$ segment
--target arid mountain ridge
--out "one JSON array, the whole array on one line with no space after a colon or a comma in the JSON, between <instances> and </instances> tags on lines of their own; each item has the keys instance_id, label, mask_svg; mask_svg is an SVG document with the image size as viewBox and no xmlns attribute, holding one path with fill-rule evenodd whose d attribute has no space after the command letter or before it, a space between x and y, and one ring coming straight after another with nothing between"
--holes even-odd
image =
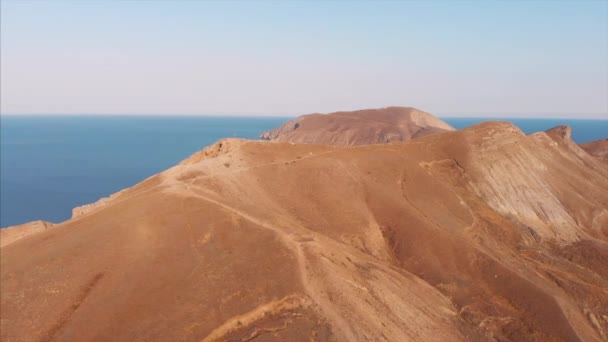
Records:
<instances>
[{"instance_id":1,"label":"arid mountain ridge","mask_svg":"<svg viewBox=\"0 0 608 342\"><path fill-rule=\"evenodd\" d=\"M608 337L608 166L572 142L568 126L528 135L506 122L487 122L459 131L448 131L411 140L353 147L226 139L208 147L174 167L92 205L74 211L74 218L1 248L1 340L318 340L444 341L448 340L547 341L603 341Z\"/></svg>"}]
</instances>

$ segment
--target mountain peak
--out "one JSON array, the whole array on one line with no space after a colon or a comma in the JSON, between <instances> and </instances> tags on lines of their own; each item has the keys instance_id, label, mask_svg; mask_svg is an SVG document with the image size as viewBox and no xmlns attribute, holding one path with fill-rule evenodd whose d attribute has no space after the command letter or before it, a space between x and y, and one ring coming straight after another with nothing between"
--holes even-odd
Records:
<instances>
[{"instance_id":1,"label":"mountain peak","mask_svg":"<svg viewBox=\"0 0 608 342\"><path fill-rule=\"evenodd\" d=\"M548 135L558 136L564 139L570 139L571 137L572 129L570 126L564 125L560 125L545 131Z\"/></svg>"}]
</instances>

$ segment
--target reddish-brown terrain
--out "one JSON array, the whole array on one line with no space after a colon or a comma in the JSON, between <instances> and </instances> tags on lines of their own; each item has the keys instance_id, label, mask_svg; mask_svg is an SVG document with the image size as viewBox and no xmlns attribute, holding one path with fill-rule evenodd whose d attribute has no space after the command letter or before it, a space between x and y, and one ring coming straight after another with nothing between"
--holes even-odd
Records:
<instances>
[{"instance_id":1,"label":"reddish-brown terrain","mask_svg":"<svg viewBox=\"0 0 608 342\"><path fill-rule=\"evenodd\" d=\"M593 156L600 159L606 163L608 163L608 139L599 140L587 143L581 144L580 147L588 153Z\"/></svg>"},{"instance_id":2,"label":"reddish-brown terrain","mask_svg":"<svg viewBox=\"0 0 608 342\"><path fill-rule=\"evenodd\" d=\"M348 146L374 144L404 141L419 137L450 131L455 131L453 127L430 114L414 108L404 107L386 107L388 108L362 110L347 112L337 112L329 114L315 114L303 115L292 120L273 130L261 134L260 138L276 141L296 143L338 145L344 145Z\"/></svg>"},{"instance_id":3,"label":"reddish-brown terrain","mask_svg":"<svg viewBox=\"0 0 608 342\"><path fill-rule=\"evenodd\" d=\"M526 136L515 126L502 122L487 122L463 130L428 136L405 142L350 147L249 141L232 139L219 141L176 166L96 204L79 209L73 219L1 247L1 303L0 337L2 341L122 341L145 340L170 341L463 341L608 341L608 166L584 151L558 129Z\"/></svg>"},{"instance_id":4,"label":"reddish-brown terrain","mask_svg":"<svg viewBox=\"0 0 608 342\"><path fill-rule=\"evenodd\" d=\"M26 237L40 232L47 229L51 228L54 224L50 222L44 221L33 221L27 223L2 229L0 229L0 247L10 244Z\"/></svg>"}]
</instances>

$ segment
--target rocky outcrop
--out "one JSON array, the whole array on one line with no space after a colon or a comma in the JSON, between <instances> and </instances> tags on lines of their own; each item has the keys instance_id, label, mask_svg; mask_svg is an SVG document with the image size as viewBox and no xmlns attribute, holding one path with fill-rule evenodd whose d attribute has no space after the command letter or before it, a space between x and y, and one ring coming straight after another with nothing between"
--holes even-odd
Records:
<instances>
[{"instance_id":1,"label":"rocky outcrop","mask_svg":"<svg viewBox=\"0 0 608 342\"><path fill-rule=\"evenodd\" d=\"M121 195L122 191L120 191L110 196L102 198L92 203L86 204L76 207L72 208L72 219L73 219L86 214L96 209L104 206L111 202L111 200L115 199Z\"/></svg>"},{"instance_id":2,"label":"rocky outcrop","mask_svg":"<svg viewBox=\"0 0 608 342\"><path fill-rule=\"evenodd\" d=\"M80 216L84 215L93 210L96 208L106 205L110 200L109 196L105 198L102 198L93 203L85 204L73 208L72 211L72 218L76 218Z\"/></svg>"},{"instance_id":3,"label":"rocky outcrop","mask_svg":"<svg viewBox=\"0 0 608 342\"><path fill-rule=\"evenodd\" d=\"M339 145L358 145L386 143L409 140L415 138L455 130L450 125L429 114L414 108L400 107L388 107L380 109L372 109L348 112L337 112L329 114L316 114L304 115L290 121L275 129L261 134L260 138L267 140L297 143Z\"/></svg>"},{"instance_id":4,"label":"rocky outcrop","mask_svg":"<svg viewBox=\"0 0 608 342\"><path fill-rule=\"evenodd\" d=\"M565 125L561 125L550 129L546 131L547 134L559 137L565 139L569 139L571 138L572 128L569 126Z\"/></svg>"}]
</instances>

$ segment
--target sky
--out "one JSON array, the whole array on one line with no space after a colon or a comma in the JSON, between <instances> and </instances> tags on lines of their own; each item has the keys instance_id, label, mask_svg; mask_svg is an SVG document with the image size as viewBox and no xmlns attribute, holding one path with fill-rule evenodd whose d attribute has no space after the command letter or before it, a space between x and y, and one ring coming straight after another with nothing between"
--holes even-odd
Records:
<instances>
[{"instance_id":1,"label":"sky","mask_svg":"<svg viewBox=\"0 0 608 342\"><path fill-rule=\"evenodd\" d=\"M513 2L473 1L301 1L223 2L201 1L119 1L1 0L0 14L0 114L141 114L288 115L392 106L412 106L443 116L486 116L585 117L608 118L608 1L519 1Z\"/></svg>"}]
</instances>

